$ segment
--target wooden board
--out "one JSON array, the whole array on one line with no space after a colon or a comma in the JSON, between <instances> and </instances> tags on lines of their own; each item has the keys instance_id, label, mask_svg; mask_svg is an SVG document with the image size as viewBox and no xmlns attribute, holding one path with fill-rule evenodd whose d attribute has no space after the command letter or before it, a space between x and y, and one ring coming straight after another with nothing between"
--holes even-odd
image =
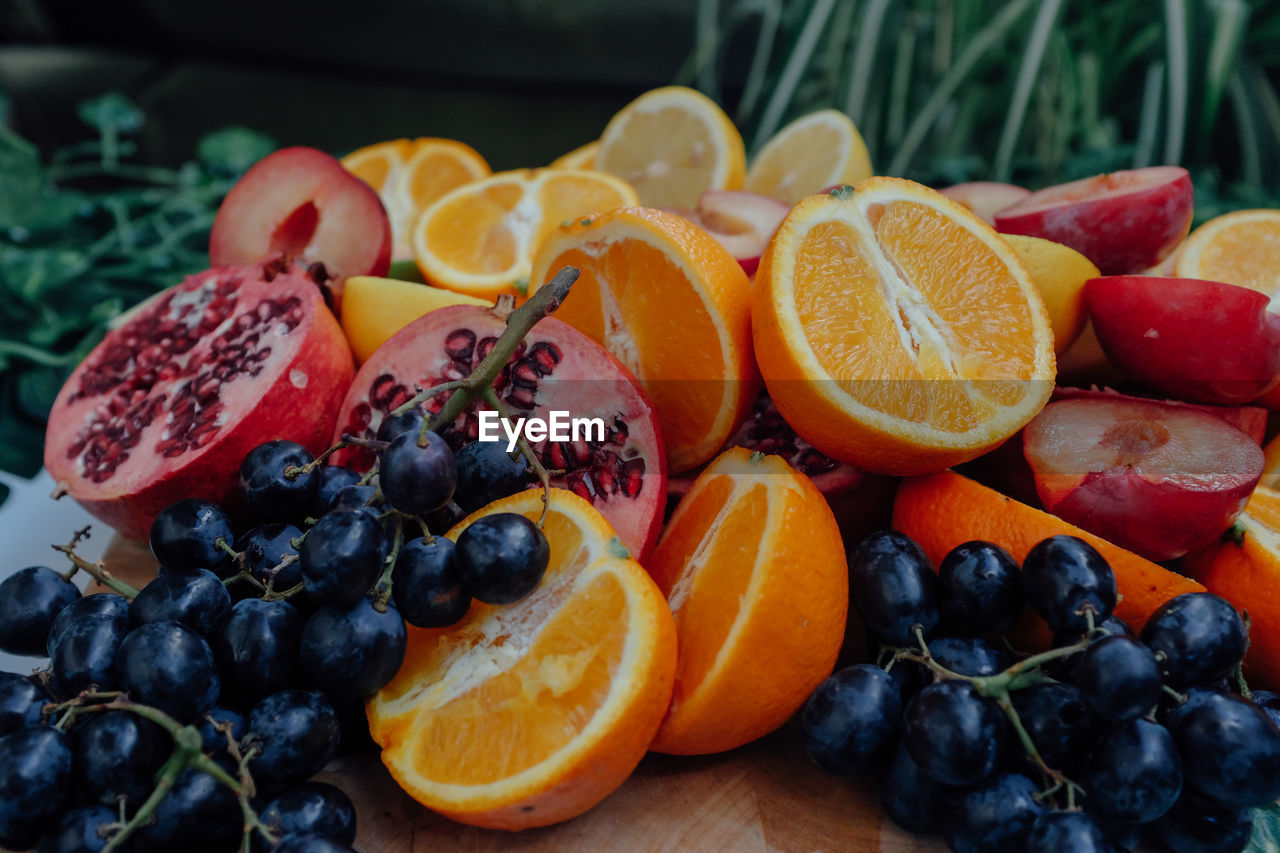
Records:
<instances>
[{"instance_id":1,"label":"wooden board","mask_svg":"<svg viewBox=\"0 0 1280 853\"><path fill-rule=\"evenodd\" d=\"M514 834L463 826L427 810L402 792L373 753L347 755L335 760L319 778L339 786L351 796L359 812L359 833L355 848L363 853L433 853L440 850L473 851L723 851L809 853L813 851L857 851L869 853L940 853L946 849L939 839L920 839L903 832L882 817L874 787L866 780L849 780L825 774L804 757L794 726L789 726L757 742L721 755L698 757L648 756L621 788L588 813L559 825ZM145 545L116 539L103 560L118 575L140 587L155 574L155 563Z\"/></svg>"}]
</instances>

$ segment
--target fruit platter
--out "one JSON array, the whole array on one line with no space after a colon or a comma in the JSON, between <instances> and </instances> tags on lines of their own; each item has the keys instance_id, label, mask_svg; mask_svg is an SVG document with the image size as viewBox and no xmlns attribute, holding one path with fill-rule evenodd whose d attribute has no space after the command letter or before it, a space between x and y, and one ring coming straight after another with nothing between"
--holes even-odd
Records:
<instances>
[{"instance_id":1,"label":"fruit platter","mask_svg":"<svg viewBox=\"0 0 1280 853\"><path fill-rule=\"evenodd\" d=\"M75 505L92 520L57 531L42 563L0 571L0 650L30 663L0 674L0 847L44 852L578 849L989 851L1268 850L1280 836L1280 399L1280 209L1225 213L1196 225L1192 176L1173 164L1114 171L1034 190L995 181L932 186L875 171L856 125L839 109L813 110L783 125L748 159L739 130L717 102L691 87L665 86L629 102L593 140L542 167L497 172L468 144L444 138L378 140L339 159L307 145L263 152L229 183L208 230L206 267L129 306L77 360L51 405L42 458L59 506Z\"/></svg>"}]
</instances>

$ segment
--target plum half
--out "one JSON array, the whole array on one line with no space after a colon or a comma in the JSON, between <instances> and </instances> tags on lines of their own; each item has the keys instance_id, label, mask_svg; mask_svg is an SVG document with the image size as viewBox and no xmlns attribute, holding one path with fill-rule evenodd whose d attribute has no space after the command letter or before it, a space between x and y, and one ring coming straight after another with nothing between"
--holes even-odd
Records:
<instances>
[{"instance_id":1,"label":"plum half","mask_svg":"<svg viewBox=\"0 0 1280 853\"><path fill-rule=\"evenodd\" d=\"M1067 521L1152 560L1171 560L1211 543L1231 526L1260 479L1265 461L1262 450L1253 438L1220 417L1192 408L1136 399L1078 398L1052 402L1022 430L1023 451L1035 477L1037 493L1047 510Z\"/></svg>"}]
</instances>

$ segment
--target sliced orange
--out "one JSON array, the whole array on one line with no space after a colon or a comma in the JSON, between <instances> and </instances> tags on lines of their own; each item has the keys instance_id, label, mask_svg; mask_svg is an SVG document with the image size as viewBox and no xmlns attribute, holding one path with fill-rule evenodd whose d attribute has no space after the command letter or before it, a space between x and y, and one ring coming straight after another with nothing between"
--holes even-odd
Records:
<instances>
[{"instance_id":1,"label":"sliced orange","mask_svg":"<svg viewBox=\"0 0 1280 853\"><path fill-rule=\"evenodd\" d=\"M688 470L710 459L725 443L752 404L759 386L750 339L750 282L733 256L709 233L679 216L649 208L624 208L562 226L545 240L534 259L531 278L536 287L564 265L575 265L582 274L556 315L606 348L637 376L657 409L672 473Z\"/></svg>"},{"instance_id":2,"label":"sliced orange","mask_svg":"<svg viewBox=\"0 0 1280 853\"><path fill-rule=\"evenodd\" d=\"M1101 275L1099 269L1084 255L1069 247L1049 240L1031 236L1008 234L1003 236L1017 253L1035 284L1048 312L1054 337L1055 356L1061 357L1080 336L1088 319L1083 294L1085 282Z\"/></svg>"},{"instance_id":3,"label":"sliced orange","mask_svg":"<svg viewBox=\"0 0 1280 853\"><path fill-rule=\"evenodd\" d=\"M588 502L567 491L553 489L543 529L550 543L551 562L536 591L512 605L494 606L476 602L460 623L447 629L410 629L407 654L399 673L367 705L371 734L382 749L382 760L402 788L422 804L453 819L477 826L515 830L566 820L586 811L622 784L644 754L669 704L675 668L675 625L660 591L642 567L628 556L606 521ZM498 501L465 519L447 535L453 540L479 516L514 511L536 520L543 510L542 491L533 489Z\"/></svg>"},{"instance_id":4,"label":"sliced orange","mask_svg":"<svg viewBox=\"0 0 1280 853\"><path fill-rule=\"evenodd\" d=\"M1251 622L1249 648L1245 663L1249 679L1261 682L1256 685L1280 690L1280 492L1265 486L1258 486L1239 518L1234 529L1237 538L1230 539L1219 548L1203 578L1209 590L1222 596L1247 613Z\"/></svg>"},{"instance_id":5,"label":"sliced orange","mask_svg":"<svg viewBox=\"0 0 1280 853\"><path fill-rule=\"evenodd\" d=\"M745 178L744 189L794 204L806 196L840 184L853 184L872 175L871 161L864 141L853 122L845 113L834 109L823 109L801 116L785 126L772 136L754 157Z\"/></svg>"},{"instance_id":6,"label":"sliced orange","mask_svg":"<svg viewBox=\"0 0 1280 853\"><path fill-rule=\"evenodd\" d=\"M593 169L596 167L596 159L600 145L599 140L594 140L570 151L552 161L549 165L553 168Z\"/></svg>"},{"instance_id":7,"label":"sliced orange","mask_svg":"<svg viewBox=\"0 0 1280 853\"><path fill-rule=\"evenodd\" d=\"M801 436L827 455L876 473L903 475L935 471L975 457L997 446L1028 422L1048 402L1054 379L1054 337L1045 305L1020 258L1007 242L975 214L934 190L904 179L874 176L855 186L805 198L792 208L766 249L756 275L752 316L756 355L770 394L782 415Z\"/></svg>"},{"instance_id":8,"label":"sliced orange","mask_svg":"<svg viewBox=\"0 0 1280 853\"><path fill-rule=\"evenodd\" d=\"M413 320L435 309L457 304L492 305L492 301L472 297L424 284L371 276L352 276L347 279L343 295L343 311L340 322L357 363L363 363L385 341Z\"/></svg>"},{"instance_id":9,"label":"sliced orange","mask_svg":"<svg viewBox=\"0 0 1280 853\"><path fill-rule=\"evenodd\" d=\"M741 189L745 172L745 150L740 134L729 118L715 102L698 91L680 86L668 86L646 92L621 110L611 119L601 137L595 167L623 178L635 187L641 204L652 207L695 208L702 192L709 189Z\"/></svg>"},{"instance_id":10,"label":"sliced orange","mask_svg":"<svg viewBox=\"0 0 1280 853\"><path fill-rule=\"evenodd\" d=\"M1211 219L1192 231L1183 243L1174 263L1174 275L1225 282L1254 289L1275 297L1280 295L1280 209L1254 209L1231 212Z\"/></svg>"},{"instance_id":11,"label":"sliced orange","mask_svg":"<svg viewBox=\"0 0 1280 853\"><path fill-rule=\"evenodd\" d=\"M400 139L364 147L346 156L341 161L346 168L370 185L379 195L387 211L393 234L393 258L412 258L412 247L408 239L409 230L417 215L435 200L454 188L489 175L492 171L481 155L465 143L450 139L426 137L413 140Z\"/></svg>"},{"instance_id":12,"label":"sliced orange","mask_svg":"<svg viewBox=\"0 0 1280 853\"><path fill-rule=\"evenodd\" d=\"M529 286L532 256L545 237L559 225L637 202L635 191L624 181L598 171L548 168L502 172L452 191L424 210L413 226L412 237L415 258L426 281L448 289L490 299L504 293L522 294Z\"/></svg>"},{"instance_id":13,"label":"sliced orange","mask_svg":"<svg viewBox=\"0 0 1280 853\"><path fill-rule=\"evenodd\" d=\"M675 511L648 566L667 599L676 622L678 646L677 671L671 705L651 747L655 751L679 754L706 754L731 749L761 737L783 724L832 670L843 642L848 598L847 564L838 525L825 499L811 481L781 458L734 447L719 456L700 474Z\"/></svg>"},{"instance_id":14,"label":"sliced orange","mask_svg":"<svg viewBox=\"0 0 1280 853\"><path fill-rule=\"evenodd\" d=\"M1114 612L1138 632L1152 612L1167 600L1179 594L1205 590L1200 584L1083 530L1055 516L1015 500L951 471L902 480L894 505L892 526L918 542L936 568L951 548L971 540L988 540L1006 549L1020 563L1035 544L1051 536L1063 534L1081 538L1096 548L1113 569L1121 597Z\"/></svg>"}]
</instances>

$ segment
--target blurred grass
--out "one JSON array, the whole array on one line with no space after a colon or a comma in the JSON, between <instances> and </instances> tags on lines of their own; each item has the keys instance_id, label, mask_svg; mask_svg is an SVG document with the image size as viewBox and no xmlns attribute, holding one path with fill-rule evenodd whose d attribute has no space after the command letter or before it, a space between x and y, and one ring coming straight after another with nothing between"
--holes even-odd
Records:
<instances>
[{"instance_id":1,"label":"blurred grass","mask_svg":"<svg viewBox=\"0 0 1280 853\"><path fill-rule=\"evenodd\" d=\"M1033 188L1111 170L1164 163L1184 164L1197 180L1197 220L1237 207L1280 205L1280 0L789 0L698 0L695 48L678 81L695 85L727 106L753 152L788 120L815 109L834 106L850 114L865 138L878 173L900 175L937 185L969 180L1013 181ZM731 77L744 81L732 90L722 82Z\"/></svg>"}]
</instances>

